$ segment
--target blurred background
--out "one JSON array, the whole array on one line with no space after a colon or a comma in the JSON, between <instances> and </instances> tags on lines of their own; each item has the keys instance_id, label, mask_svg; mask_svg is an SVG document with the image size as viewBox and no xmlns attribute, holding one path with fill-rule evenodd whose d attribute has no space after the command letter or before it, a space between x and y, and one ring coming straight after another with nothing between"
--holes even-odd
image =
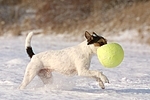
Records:
<instances>
[{"instance_id":1,"label":"blurred background","mask_svg":"<svg viewBox=\"0 0 150 100\"><path fill-rule=\"evenodd\" d=\"M91 32L95 31L96 33L101 34L107 36L113 36L120 40L124 39L124 41L134 41L146 44L150 44L150 0L0 0L0 36L11 34L15 36L22 35L23 32L34 30L39 30L43 32L41 33L48 34L64 34L83 35L86 30Z\"/></svg>"}]
</instances>

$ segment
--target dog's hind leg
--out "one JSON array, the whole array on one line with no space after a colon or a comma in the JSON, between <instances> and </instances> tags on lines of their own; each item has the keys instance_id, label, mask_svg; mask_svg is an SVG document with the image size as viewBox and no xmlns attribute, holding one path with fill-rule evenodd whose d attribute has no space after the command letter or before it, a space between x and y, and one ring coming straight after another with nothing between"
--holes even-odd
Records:
<instances>
[{"instance_id":1,"label":"dog's hind leg","mask_svg":"<svg viewBox=\"0 0 150 100\"><path fill-rule=\"evenodd\" d=\"M43 67L41 62L39 61L35 62L35 60L33 61L31 61L28 65L26 69L24 77L22 82L19 88L22 89L24 89L32 80L37 74L42 67Z\"/></svg>"},{"instance_id":2,"label":"dog's hind leg","mask_svg":"<svg viewBox=\"0 0 150 100\"><path fill-rule=\"evenodd\" d=\"M50 69L41 69L38 74L38 75L44 84L52 83L53 79L52 78L52 70Z\"/></svg>"}]
</instances>

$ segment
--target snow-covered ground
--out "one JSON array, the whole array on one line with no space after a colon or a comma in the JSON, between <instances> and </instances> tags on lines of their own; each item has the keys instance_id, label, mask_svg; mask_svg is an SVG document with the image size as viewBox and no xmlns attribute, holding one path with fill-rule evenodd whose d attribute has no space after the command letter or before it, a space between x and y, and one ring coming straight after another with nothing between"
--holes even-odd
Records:
<instances>
[{"instance_id":1,"label":"snow-covered ground","mask_svg":"<svg viewBox=\"0 0 150 100\"><path fill-rule=\"evenodd\" d=\"M150 47L146 45L136 44L137 43L117 42L123 46L125 52L125 56L123 62L118 67L111 69L103 67L99 62L96 56L93 57L91 65L91 69L96 69L103 72L109 79L110 83L106 84L106 89L102 90L98 85L97 82L92 79L87 78L83 77L73 76L74 77L62 75L58 73L54 73L54 83L44 86L40 79L37 77L28 85L26 89L20 91L18 88L22 80L26 66L30 60L26 54L24 47L25 36L20 37L0 37L0 60L1 64L0 65L0 100L149 100L150 98ZM70 41L69 37L66 37L62 35L53 36L49 35L45 36L41 35L38 35L33 37L32 41L32 45L35 53L36 53L50 49L60 49L71 46L75 45L81 42L81 39L74 41Z\"/></svg>"}]
</instances>

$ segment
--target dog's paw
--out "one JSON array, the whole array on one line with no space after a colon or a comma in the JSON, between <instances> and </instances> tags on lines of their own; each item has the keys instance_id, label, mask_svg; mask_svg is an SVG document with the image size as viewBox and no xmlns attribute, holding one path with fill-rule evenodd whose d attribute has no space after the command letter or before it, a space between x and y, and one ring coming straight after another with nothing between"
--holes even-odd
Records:
<instances>
[{"instance_id":1,"label":"dog's paw","mask_svg":"<svg viewBox=\"0 0 150 100\"><path fill-rule=\"evenodd\" d=\"M18 87L19 90L23 90L24 88L21 86Z\"/></svg>"},{"instance_id":2,"label":"dog's paw","mask_svg":"<svg viewBox=\"0 0 150 100\"><path fill-rule=\"evenodd\" d=\"M22 90L26 87L25 86L24 87L22 83L18 88L18 89Z\"/></svg>"},{"instance_id":3,"label":"dog's paw","mask_svg":"<svg viewBox=\"0 0 150 100\"><path fill-rule=\"evenodd\" d=\"M101 72L101 77L100 77L103 82L105 83L109 83L109 81L107 77L103 74Z\"/></svg>"},{"instance_id":4,"label":"dog's paw","mask_svg":"<svg viewBox=\"0 0 150 100\"><path fill-rule=\"evenodd\" d=\"M102 89L106 89L105 88L103 81L99 78L96 78L97 82L98 80L99 85Z\"/></svg>"}]
</instances>

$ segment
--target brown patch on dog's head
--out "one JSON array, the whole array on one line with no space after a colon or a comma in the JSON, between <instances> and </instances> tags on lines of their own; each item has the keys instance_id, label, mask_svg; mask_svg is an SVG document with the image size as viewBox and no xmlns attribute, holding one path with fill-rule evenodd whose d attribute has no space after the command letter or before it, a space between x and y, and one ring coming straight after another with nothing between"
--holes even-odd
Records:
<instances>
[{"instance_id":1,"label":"brown patch on dog's head","mask_svg":"<svg viewBox=\"0 0 150 100\"><path fill-rule=\"evenodd\" d=\"M88 43L87 44L87 45L94 44L94 46L101 46L108 43L107 42L107 41L104 37L100 36L98 36L94 31L92 35L88 32L86 30L85 35L86 38Z\"/></svg>"}]
</instances>

